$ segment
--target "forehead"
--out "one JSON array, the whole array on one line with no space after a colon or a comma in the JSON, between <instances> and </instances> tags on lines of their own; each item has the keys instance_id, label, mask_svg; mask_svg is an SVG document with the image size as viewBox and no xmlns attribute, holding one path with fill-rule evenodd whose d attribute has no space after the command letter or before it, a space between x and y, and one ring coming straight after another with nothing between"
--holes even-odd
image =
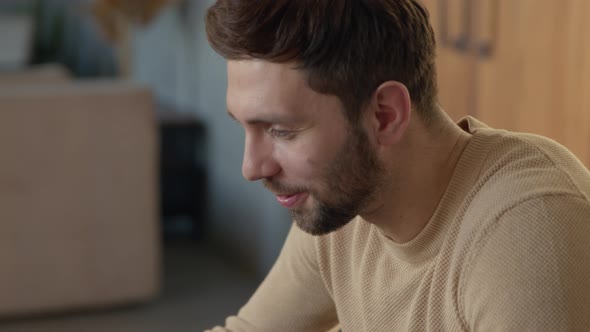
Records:
<instances>
[{"instance_id":1,"label":"forehead","mask_svg":"<svg viewBox=\"0 0 590 332\"><path fill-rule=\"evenodd\" d=\"M315 98L317 94L307 86L304 74L299 70L294 69L293 64L279 64L258 60L230 60L227 65L228 73L227 106L232 113L243 110L266 109L278 110L292 107Z\"/></svg>"},{"instance_id":2,"label":"forehead","mask_svg":"<svg viewBox=\"0 0 590 332\"><path fill-rule=\"evenodd\" d=\"M229 60L227 63L228 73L228 77L231 82L239 85L246 84L248 85L268 82L276 80L283 80L286 84L290 84L294 86L302 85L303 81L303 74L295 68L294 64L290 63L274 63L266 61L254 59L247 59L243 60Z\"/></svg>"},{"instance_id":3,"label":"forehead","mask_svg":"<svg viewBox=\"0 0 590 332\"><path fill-rule=\"evenodd\" d=\"M279 93L282 87L287 87L291 89L303 89L307 88L303 71L295 69L295 66L291 63L282 64L269 62L261 60L231 60L227 62L229 88L235 88L244 89L250 87L255 89L264 88L276 89ZM280 82L280 86L276 84Z\"/></svg>"}]
</instances>

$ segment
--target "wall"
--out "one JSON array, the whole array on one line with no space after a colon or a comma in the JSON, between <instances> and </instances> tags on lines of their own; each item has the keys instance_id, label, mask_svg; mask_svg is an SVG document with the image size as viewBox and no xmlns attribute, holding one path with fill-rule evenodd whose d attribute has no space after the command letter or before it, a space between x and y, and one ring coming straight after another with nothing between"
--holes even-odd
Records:
<instances>
[{"instance_id":1,"label":"wall","mask_svg":"<svg viewBox=\"0 0 590 332\"><path fill-rule=\"evenodd\" d=\"M161 101L174 105L187 112L193 112L204 121L208 128L209 142L208 162L210 217L208 223L212 236L237 258L261 277L265 275L276 259L290 225L289 215L261 185L248 182L241 177L241 167L243 148L243 133L241 128L226 115L225 93L227 81L225 60L216 54L207 43L205 32L204 17L206 10L214 1L191 0L167 9L148 27L136 27L132 30L134 58L133 77L152 86Z\"/></svg>"}]
</instances>

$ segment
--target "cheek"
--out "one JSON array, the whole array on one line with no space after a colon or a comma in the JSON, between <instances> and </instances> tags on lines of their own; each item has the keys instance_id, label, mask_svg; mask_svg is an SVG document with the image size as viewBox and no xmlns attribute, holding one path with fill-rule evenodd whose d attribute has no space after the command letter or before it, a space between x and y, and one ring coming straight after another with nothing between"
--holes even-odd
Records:
<instances>
[{"instance_id":1,"label":"cheek","mask_svg":"<svg viewBox=\"0 0 590 332\"><path fill-rule=\"evenodd\" d=\"M324 171L330 164L334 157L336 149L329 149L317 143L313 144L300 144L289 149L275 149L277 161L279 159L285 176L290 181L297 183L302 183L315 181L325 175Z\"/></svg>"},{"instance_id":2,"label":"cheek","mask_svg":"<svg viewBox=\"0 0 590 332\"><path fill-rule=\"evenodd\" d=\"M301 151L281 151L277 157L281 164L284 175L291 182L299 183L308 181L305 180L310 180L314 178L318 172L318 164L313 156L309 152Z\"/></svg>"}]
</instances>

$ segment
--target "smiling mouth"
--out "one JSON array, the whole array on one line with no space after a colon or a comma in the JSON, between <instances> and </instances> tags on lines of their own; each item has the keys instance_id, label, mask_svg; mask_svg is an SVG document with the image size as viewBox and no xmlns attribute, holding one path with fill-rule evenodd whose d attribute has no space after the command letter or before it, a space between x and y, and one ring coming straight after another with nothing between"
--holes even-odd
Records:
<instances>
[{"instance_id":1,"label":"smiling mouth","mask_svg":"<svg viewBox=\"0 0 590 332\"><path fill-rule=\"evenodd\" d=\"M291 208L301 202L307 197L307 193L303 192L297 192L297 193L282 195L276 195L277 199L278 202L283 206L287 208Z\"/></svg>"}]
</instances>

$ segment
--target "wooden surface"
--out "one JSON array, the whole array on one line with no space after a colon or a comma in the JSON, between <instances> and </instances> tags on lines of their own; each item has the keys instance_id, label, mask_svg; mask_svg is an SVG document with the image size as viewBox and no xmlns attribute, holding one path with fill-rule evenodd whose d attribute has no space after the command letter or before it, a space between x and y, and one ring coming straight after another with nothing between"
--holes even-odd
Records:
<instances>
[{"instance_id":1,"label":"wooden surface","mask_svg":"<svg viewBox=\"0 0 590 332\"><path fill-rule=\"evenodd\" d=\"M466 52L459 51L454 47L453 43L460 39L465 32L463 28L463 0L446 0L447 8L445 14L442 7L446 1L432 0L423 0L422 2L429 11L432 25L434 29L437 42L437 67L439 94L439 102L443 109L456 121L466 115L473 114L472 88L474 81L475 59ZM448 32L445 37L442 32L444 25Z\"/></svg>"},{"instance_id":2,"label":"wooden surface","mask_svg":"<svg viewBox=\"0 0 590 332\"><path fill-rule=\"evenodd\" d=\"M582 50L590 40L584 33L582 25L586 24L581 6L587 6L587 2L571 0L560 1L548 0L493 0L499 3L498 18L498 29L495 42L496 48L489 57L479 56L477 70L475 107L477 117L491 126L517 131L537 133L554 139L568 147L588 165L587 152L590 142L588 138L588 126L581 122L587 115L590 110L581 104L590 87L583 88L583 81L588 79L583 74L583 63L590 60Z\"/></svg>"},{"instance_id":3,"label":"wooden surface","mask_svg":"<svg viewBox=\"0 0 590 332\"><path fill-rule=\"evenodd\" d=\"M473 115L493 127L539 134L554 139L567 147L590 168L590 35L590 24L587 18L590 14L590 1L584 0L422 0L430 12L438 43L439 100L444 109L456 120L464 115ZM446 41L441 22L444 12L440 8L447 5ZM468 39L467 51L453 43L462 36ZM464 11L467 3L469 20L464 19Z\"/></svg>"}]
</instances>

